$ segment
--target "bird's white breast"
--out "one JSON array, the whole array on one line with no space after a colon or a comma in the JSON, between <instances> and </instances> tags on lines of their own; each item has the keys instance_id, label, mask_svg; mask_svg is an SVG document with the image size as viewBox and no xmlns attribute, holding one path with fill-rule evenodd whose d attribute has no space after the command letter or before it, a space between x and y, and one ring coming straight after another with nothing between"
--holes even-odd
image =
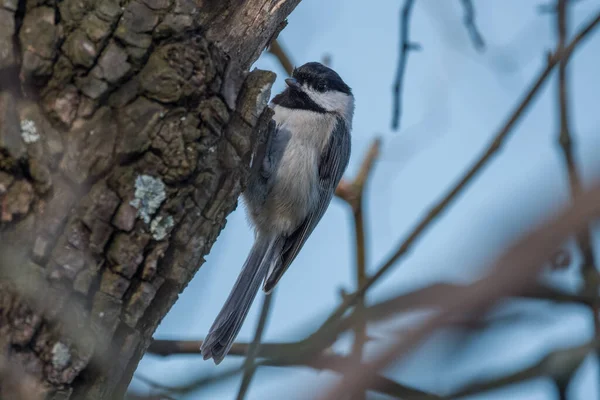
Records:
<instances>
[{"instance_id":1,"label":"bird's white breast","mask_svg":"<svg viewBox=\"0 0 600 400\"><path fill-rule=\"evenodd\" d=\"M304 220L319 198L319 181L318 171L321 154L327 145L336 122L336 116L306 110L290 109L276 105L274 107L275 114L273 118L277 125L277 134L273 142L274 148L283 147L283 154L277 166L275 183L268 201L267 207L276 215L272 220L278 221L280 231L286 231L290 233Z\"/></svg>"}]
</instances>

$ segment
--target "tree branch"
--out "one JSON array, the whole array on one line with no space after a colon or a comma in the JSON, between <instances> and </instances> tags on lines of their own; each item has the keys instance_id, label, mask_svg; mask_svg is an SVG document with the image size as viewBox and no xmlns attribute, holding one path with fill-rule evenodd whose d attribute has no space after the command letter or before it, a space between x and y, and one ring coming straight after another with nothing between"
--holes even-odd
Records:
<instances>
[{"instance_id":1,"label":"tree branch","mask_svg":"<svg viewBox=\"0 0 600 400\"><path fill-rule=\"evenodd\" d=\"M255 368L262 366L281 367L294 366L307 367L319 370L329 370L335 372L342 372L344 368L353 358L326 352L310 359L303 359L287 356L286 352L295 344L270 344L266 343L261 345L258 356L266 358L256 363ZM404 398L410 396L428 396L433 399L439 398L438 396L404 385L378 374L369 389L398 398ZM161 385L143 376L136 376L141 380L155 388L172 393L184 393L196 390L204 385L213 383L229 378L242 370L236 369L214 377L197 379L194 383L179 387ZM151 345L148 352L156 354L157 349L164 355L171 350L178 351L170 354L200 354L201 341L155 341ZM245 355L249 350L250 344L235 343L229 355Z\"/></svg>"},{"instance_id":2,"label":"tree branch","mask_svg":"<svg viewBox=\"0 0 600 400\"><path fill-rule=\"evenodd\" d=\"M409 26L411 13L415 0L405 0L405 2L401 12L400 29L400 47L398 63L396 75L393 87L393 104L392 127L393 130L398 130L400 126L400 122L402 111L402 90L403 82L408 56L408 52L412 50L416 50L420 49L419 44L411 43L409 37Z\"/></svg>"},{"instance_id":3,"label":"tree branch","mask_svg":"<svg viewBox=\"0 0 600 400\"><path fill-rule=\"evenodd\" d=\"M558 103L560 119L560 125L559 142L564 158L569 180L571 194L573 198L576 198L582 190L581 179L575 161L575 157L573 151L573 139L570 130L570 125L568 97L568 87L567 64L568 60L562 60L559 64L558 95ZM589 227L576 236L577 244L582 255L583 260L582 273L587 291L596 293L599 287L600 281L592 246L591 232ZM568 0L559 0L557 4L557 18L558 46L560 49L564 48L568 32ZM595 305L592 310L596 335L600 334L600 311Z\"/></svg>"},{"instance_id":4,"label":"tree branch","mask_svg":"<svg viewBox=\"0 0 600 400\"><path fill-rule=\"evenodd\" d=\"M482 279L472 284L460 293L452 296L438 296L436 300L440 311L428 319L418 328L404 335L379 356L367 364L358 366L351 365L344 369L347 385L338 385L326 395L320 398L329 400L343 398L347 395L363 389L372 383L372 376L392 362L398 362L432 333L453 323L459 315L480 315L503 298L525 290L538 274L546 260L548 250L557 249L573 231L577 232L584 228L590 220L600 216L600 185L581 195L572 206L513 245L488 269L489 273Z\"/></svg>"},{"instance_id":5,"label":"tree branch","mask_svg":"<svg viewBox=\"0 0 600 400\"><path fill-rule=\"evenodd\" d=\"M482 51L486 48L485 42L475 23L475 11L474 6L472 0L461 0L461 2L465 11L464 20L465 27L466 27L473 44L477 51Z\"/></svg>"},{"instance_id":6,"label":"tree branch","mask_svg":"<svg viewBox=\"0 0 600 400\"><path fill-rule=\"evenodd\" d=\"M250 344L244 366L244 373L237 397L238 400L242 400L244 399L256 369L254 362L260 349L262 336L268 320L274 295L274 291L264 296L263 303L253 342Z\"/></svg>"},{"instance_id":7,"label":"tree branch","mask_svg":"<svg viewBox=\"0 0 600 400\"><path fill-rule=\"evenodd\" d=\"M450 395L442 397L445 399L455 399L482 394L491 391L539 377L544 376L550 377L559 382L563 381L565 376L570 376L577 368L585 358L590 351L598 350L600 347L600 343L597 339L585 344L565 349L555 350L544 357L538 362L517 372L490 380L471 384ZM426 395L417 395L406 400L418 400L435 399ZM563 388L559 390L564 393L564 384L558 383Z\"/></svg>"},{"instance_id":8,"label":"tree branch","mask_svg":"<svg viewBox=\"0 0 600 400\"><path fill-rule=\"evenodd\" d=\"M573 150L573 141L570 129L570 119L568 99L568 83L567 66L568 60L562 59L559 64L558 71L558 103L560 120L559 143L563 154L569 181L571 196L576 199L582 190L581 179L575 161ZM585 287L584 291L590 293L598 293L600 286L600 279L592 246L591 230L589 226L576 235L577 246L583 258L582 275ZM568 34L568 0L558 0L556 5L557 15L557 25L558 49L564 49ZM591 305L594 326L595 336L600 338L600 310L597 303ZM596 352L600 357L600 352Z\"/></svg>"},{"instance_id":9,"label":"tree branch","mask_svg":"<svg viewBox=\"0 0 600 400\"><path fill-rule=\"evenodd\" d=\"M355 325L358 318L364 318L371 322L379 321L387 318L391 315L421 309L430 309L438 304L436 299L440 297L454 297L468 288L468 285L444 283L437 283L410 292L397 295L365 308L363 317L353 313L342 320L337 326L336 336L351 329ZM600 296L586 293L571 294L552 287L537 283L520 292L515 292L513 296L523 298L564 303L569 302L589 306L600 303ZM147 348L147 353L165 357L173 355L200 355L201 340L155 340ZM274 359L282 355L301 354L305 344L301 341L289 343L262 343L255 358ZM250 350L251 343L235 342L227 356L246 356Z\"/></svg>"},{"instance_id":10,"label":"tree branch","mask_svg":"<svg viewBox=\"0 0 600 400\"><path fill-rule=\"evenodd\" d=\"M294 66L289 57L285 51L281 46L278 40L274 39L268 49L268 52L274 55L278 60L283 68L290 77L293 71Z\"/></svg>"},{"instance_id":11,"label":"tree branch","mask_svg":"<svg viewBox=\"0 0 600 400\"><path fill-rule=\"evenodd\" d=\"M336 331L334 327L344 314L348 308L354 306L360 297L394 266L421 236L431 224L456 198L482 169L491 158L495 155L525 111L526 111L553 69L561 59L568 59L579 44L600 22L600 12L583 28L566 48L548 56L546 67L542 70L532 85L527 91L504 125L495 136L484 152L450 191L434 206L427 213L399 246L396 251L359 290L352 294L347 296L340 306L334 311L314 335L321 338L320 342L325 344L336 339L330 335Z\"/></svg>"},{"instance_id":12,"label":"tree branch","mask_svg":"<svg viewBox=\"0 0 600 400\"><path fill-rule=\"evenodd\" d=\"M367 281L366 262L366 250L365 233L363 213L363 197L365 185L375 162L378 156L381 143L381 138L375 138L365 157L357 175L353 181L342 180L336 189L336 195L347 203L352 208L355 234L355 246L356 250L355 271L357 285L357 289ZM355 324L355 337L352 352L352 356L355 361L360 363L362 359L363 349L367 339L367 328L366 321L362 320ZM365 307L365 301L364 296L361 296L355 309L356 315L360 316ZM366 393L356 395L355 400L366 399Z\"/></svg>"}]
</instances>

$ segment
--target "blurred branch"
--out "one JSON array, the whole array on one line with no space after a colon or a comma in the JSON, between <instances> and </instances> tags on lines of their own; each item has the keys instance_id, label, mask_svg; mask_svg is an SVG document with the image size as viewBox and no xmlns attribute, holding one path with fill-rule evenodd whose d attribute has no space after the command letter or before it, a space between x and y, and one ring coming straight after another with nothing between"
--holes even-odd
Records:
<instances>
[{"instance_id":1,"label":"blurred branch","mask_svg":"<svg viewBox=\"0 0 600 400\"><path fill-rule=\"evenodd\" d=\"M381 138L376 138L371 145L362 163L357 175L354 180L350 182L345 179L341 180L335 192L336 196L348 203L352 208L353 212L356 212L361 205L362 197L362 193L367 180L380 151L381 143Z\"/></svg>"},{"instance_id":2,"label":"blurred branch","mask_svg":"<svg viewBox=\"0 0 600 400\"><path fill-rule=\"evenodd\" d=\"M256 363L255 368L263 366L280 367L292 366L307 367L319 370L328 370L340 373L346 365L351 362L352 358L339 355L327 351L309 359L293 356L299 352L290 352L291 348L299 346L295 344L270 344L266 343L261 345L257 356L266 358ZM200 378L189 384L178 387L161 385L148 378L139 375L135 376L153 388L172 393L188 393L201 387L227 379L239 373L242 369L236 369L214 376ZM367 388L393 397L402 398L409 396L426 395L433 399L439 398L436 396L398 383L381 375L376 375L372 387ZM203 341L177 341L155 340L147 352L157 354L158 349L161 355L180 354L200 354L200 347ZM233 345L232 350L228 355L246 355L251 345L238 343Z\"/></svg>"},{"instance_id":3,"label":"blurred branch","mask_svg":"<svg viewBox=\"0 0 600 400\"><path fill-rule=\"evenodd\" d=\"M378 374L367 389L379 392L396 398L403 399L412 396L426 396L431 399L442 399L439 396L421 391L398 383L382 375ZM317 369L326 369L337 372L342 373L345 366L354 361L353 358L346 357L334 354L323 354L318 357L308 362L304 365Z\"/></svg>"},{"instance_id":4,"label":"blurred branch","mask_svg":"<svg viewBox=\"0 0 600 400\"><path fill-rule=\"evenodd\" d=\"M200 348L202 344L203 340L153 340L147 350L147 353L165 357L165 356L189 354L201 354ZM262 343L256 352L256 357L265 358L273 358L283 353L287 353L295 350L299 345L295 343ZM245 356L250 352L251 343L239 343L235 342L228 353L228 356Z\"/></svg>"},{"instance_id":5,"label":"blurred branch","mask_svg":"<svg viewBox=\"0 0 600 400\"><path fill-rule=\"evenodd\" d=\"M437 299L441 297L453 298L468 289L468 285L438 283L415 291L399 295L366 308L362 316L354 313L347 317L338 324L338 334L351 329L359 317L370 321L376 321L388 318L394 314L422 309L430 309L438 305ZM326 369L341 372L343 366L347 366L353 359L336 355L326 350L313 357L306 357L306 343L302 341L293 343L262 343L254 356L262 360L255 363L255 367L266 366L303 366L321 370ZM571 294L540 284L535 284L514 295L527 298L563 302L573 302L588 305L600 302L600 297L581 294ZM200 355L201 341L169 340L153 340L146 353L163 356L178 355ZM415 390L399 384L379 375L369 388L393 396L404 397L416 395ZM229 378L241 372L241 367L210 377L203 377L184 387L159 387L163 390L183 392L197 389ZM246 356L250 351L251 343L234 343L228 356ZM492 324L495 320L485 321L475 321L471 318L454 319L453 324L467 326L474 326ZM431 393L428 398L437 398Z\"/></svg>"},{"instance_id":6,"label":"blurred branch","mask_svg":"<svg viewBox=\"0 0 600 400\"><path fill-rule=\"evenodd\" d=\"M401 243L393 255L355 293L348 295L313 336L320 338L320 342L326 344L335 339L332 335L336 330L335 326L343 316L347 309L355 305L360 297L395 265L408 251L427 229L457 197L483 168L486 164L498 151L516 124L535 98L553 69L561 59L568 59L581 41L600 23L600 13L581 30L567 47L552 54L548 54L546 66L526 93L519 104L482 154L452 189L434 206L429 211Z\"/></svg>"},{"instance_id":7,"label":"blurred branch","mask_svg":"<svg viewBox=\"0 0 600 400\"><path fill-rule=\"evenodd\" d=\"M472 0L461 0L461 2L465 11L464 19L464 23L470 36L474 46L478 51L482 51L486 48L483 38L476 25L475 20L475 11L474 6Z\"/></svg>"},{"instance_id":8,"label":"blurred branch","mask_svg":"<svg viewBox=\"0 0 600 400\"><path fill-rule=\"evenodd\" d=\"M457 399L469 396L477 395L543 376L553 378L561 388L561 392L564 392L564 383L565 377L570 377L585 358L589 352L600 348L600 341L596 339L586 344L570 348L557 350L550 353L544 357L538 362L517 372L508 375L478 383L471 384L451 395L442 397L445 399ZM406 400L419 400L434 399L436 398L426 395L417 395Z\"/></svg>"},{"instance_id":9,"label":"blurred branch","mask_svg":"<svg viewBox=\"0 0 600 400\"><path fill-rule=\"evenodd\" d=\"M399 130L402 114L402 101L403 83L409 51L422 49L420 45L410 41L409 35L411 15L415 0L406 0L402 8L400 22L400 46L398 62L393 88L392 130ZM472 0L461 0L465 12L464 19L464 23L475 47L479 51L485 50L485 43L475 23L475 11Z\"/></svg>"},{"instance_id":10,"label":"blurred branch","mask_svg":"<svg viewBox=\"0 0 600 400\"><path fill-rule=\"evenodd\" d=\"M438 304L436 298L441 297L453 297L470 287L465 284L437 283L410 292L397 295L368 307L364 311L364 315L359 318L365 318L369 321L378 321L386 318L393 314L424 309L430 309ZM519 292L515 292L513 296L518 297L563 303L568 302L581 304L587 306L600 303L600 296L586 293L573 294L542 284L536 283ZM201 340L155 340L148 347L147 353L165 357L173 355L200 355ZM304 341L288 343L262 343L257 352L256 358L274 359L282 355L301 354L303 349ZM246 356L250 350L251 343L235 342L227 356ZM352 328L359 317L355 314L351 314L339 322L336 336ZM286 357L290 359L295 357Z\"/></svg>"},{"instance_id":11,"label":"blurred branch","mask_svg":"<svg viewBox=\"0 0 600 400\"><path fill-rule=\"evenodd\" d=\"M570 128L569 100L567 66L569 60L563 59L559 62L558 73L558 102L560 121L559 143L563 154L569 180L571 196L575 199L582 191L581 179L575 162L573 150L573 141ZM584 261L581 270L586 292L597 294L600 287L600 279L592 246L592 233L589 225L576 235L577 245ZM558 46L560 50L564 49L568 34L568 0L558 0L556 4L557 16L556 22L557 26ZM590 305L593 318L595 336L600 338L600 310L597 303ZM565 385L558 385L561 397L565 389ZM600 357L600 350L595 353Z\"/></svg>"},{"instance_id":12,"label":"blurred branch","mask_svg":"<svg viewBox=\"0 0 600 400\"><path fill-rule=\"evenodd\" d=\"M568 400L567 393L567 385L561 385L558 383L556 383L557 388L559 396L559 400Z\"/></svg>"},{"instance_id":13,"label":"blurred branch","mask_svg":"<svg viewBox=\"0 0 600 400\"><path fill-rule=\"evenodd\" d=\"M373 361L359 366L351 365L345 368L346 385L338 385L322 398L330 400L343 398L347 395L363 389L371 384L372 376L393 362L398 362L431 334L439 329L446 327L462 315L481 315L503 298L521 292L533 282L546 260L548 251L558 248L573 231L577 232L584 228L590 220L600 216L600 185L580 195L571 206L513 245L488 269L488 274L459 293L452 296L436 296L439 312L429 318L418 328L404 335Z\"/></svg>"},{"instance_id":14,"label":"blurred branch","mask_svg":"<svg viewBox=\"0 0 600 400\"><path fill-rule=\"evenodd\" d=\"M278 40L276 39L271 42L271 44L268 49L268 52L272 54L277 58L281 65L287 73L287 74L291 76L293 71L294 66L284 49L281 46Z\"/></svg>"},{"instance_id":15,"label":"blurred branch","mask_svg":"<svg viewBox=\"0 0 600 400\"><path fill-rule=\"evenodd\" d=\"M403 82L408 56L408 52L412 50L418 50L421 48L418 44L410 42L409 35L409 26L412 9L414 5L415 0L405 0L405 2L401 12L400 29L400 49L397 70L395 80L393 87L393 104L392 127L393 130L398 130L400 126L400 122L402 111L402 92Z\"/></svg>"},{"instance_id":16,"label":"blurred branch","mask_svg":"<svg viewBox=\"0 0 600 400\"><path fill-rule=\"evenodd\" d=\"M366 308L364 318L368 321L374 322L388 318L394 314L422 309L429 309L439 306L437 299L441 297L447 297L451 298L457 296L469 287L469 285L442 283L437 283L411 292L395 296ZM571 294L539 283L535 283L520 291L514 292L511 296L536 300L551 301L561 303L577 303L586 306L600 304L600 296L591 294ZM336 336L350 329L355 325L357 317L353 314L341 320L337 325Z\"/></svg>"},{"instance_id":17,"label":"blurred branch","mask_svg":"<svg viewBox=\"0 0 600 400\"><path fill-rule=\"evenodd\" d=\"M365 157L357 175L353 181L349 182L344 179L339 183L336 189L336 195L345 201L352 208L355 231L356 265L356 276L357 288L359 288L367 281L366 264L366 252L365 233L363 213L363 200L364 188L371 171L380 151L381 142L381 138L376 138L371 145ZM355 335L352 353L353 358L356 362L360 363L362 359L363 349L367 339L367 328L366 321L362 320L356 323L354 331ZM365 306L365 301L364 296L361 296L356 305L355 313L361 316ZM355 400L365 399L366 393L356 395Z\"/></svg>"},{"instance_id":18,"label":"blurred branch","mask_svg":"<svg viewBox=\"0 0 600 400\"><path fill-rule=\"evenodd\" d=\"M256 369L254 362L261 346L261 340L270 312L274 294L274 291L264 296L263 303L253 342L250 344L244 365L244 373L237 397L238 400L242 400L244 399Z\"/></svg>"},{"instance_id":19,"label":"blurred branch","mask_svg":"<svg viewBox=\"0 0 600 400\"><path fill-rule=\"evenodd\" d=\"M558 95L558 103L560 119L560 124L559 143L561 147L564 158L569 180L571 194L573 198L576 198L582 190L581 179L575 161L573 150L573 138L570 131L570 125L568 97L568 87L567 64L568 60L562 60L559 64ZM576 236L577 244L582 255L583 260L582 273L587 291L597 293L600 285L600 279L592 246L591 231L589 225L586 229ZM568 0L559 0L557 4L557 16L558 48L563 49L566 42L568 31ZM592 309L594 320L594 324L596 335L600 335L600 325L599 310L596 304Z\"/></svg>"},{"instance_id":20,"label":"blurred branch","mask_svg":"<svg viewBox=\"0 0 600 400\"><path fill-rule=\"evenodd\" d=\"M549 13L553 13L558 11L558 4L555 2L549 2L545 4L541 4L537 6L537 11L542 14ZM573 4L583 1L581 0L567 0L571 5L575 5Z\"/></svg>"},{"instance_id":21,"label":"blurred branch","mask_svg":"<svg viewBox=\"0 0 600 400\"><path fill-rule=\"evenodd\" d=\"M134 374L134 378L143 382L152 388L160 391L160 394L164 396L190 393L199 389L231 378L237 375L243 371L243 368L236 367L219 373L215 375L204 375L197 378L188 383L180 385L167 385L157 382L138 373Z\"/></svg>"}]
</instances>

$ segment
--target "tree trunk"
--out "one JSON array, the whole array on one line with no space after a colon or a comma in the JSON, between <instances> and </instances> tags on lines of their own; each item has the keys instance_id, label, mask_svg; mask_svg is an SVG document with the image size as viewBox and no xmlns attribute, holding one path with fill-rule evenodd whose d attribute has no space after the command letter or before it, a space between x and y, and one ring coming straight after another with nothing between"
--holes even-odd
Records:
<instances>
[{"instance_id":1,"label":"tree trunk","mask_svg":"<svg viewBox=\"0 0 600 400\"><path fill-rule=\"evenodd\" d=\"M275 74L263 71L247 72L248 68L284 26L286 17L301 0L0 0L0 282L0 365L19 362L25 372L43 382L43 399L121 399L155 329L204 260L244 186L251 159L272 115L266 106ZM18 398L5 369L0 369L0 398Z\"/></svg>"}]
</instances>

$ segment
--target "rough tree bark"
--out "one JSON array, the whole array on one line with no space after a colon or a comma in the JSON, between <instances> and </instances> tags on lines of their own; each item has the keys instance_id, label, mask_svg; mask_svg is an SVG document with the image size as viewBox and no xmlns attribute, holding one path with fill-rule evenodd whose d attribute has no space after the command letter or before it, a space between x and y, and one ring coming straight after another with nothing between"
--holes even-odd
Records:
<instances>
[{"instance_id":1,"label":"rough tree bark","mask_svg":"<svg viewBox=\"0 0 600 400\"><path fill-rule=\"evenodd\" d=\"M250 161L271 116L266 106L275 75L264 71L247 72L251 64L284 26L286 17L301 0L0 0L0 273L0 359L23 364L25 371L44 382L46 399L101 399L122 397L136 367L155 329L204 260L243 188ZM5 383L0 382L0 397L13 398Z\"/></svg>"}]
</instances>

